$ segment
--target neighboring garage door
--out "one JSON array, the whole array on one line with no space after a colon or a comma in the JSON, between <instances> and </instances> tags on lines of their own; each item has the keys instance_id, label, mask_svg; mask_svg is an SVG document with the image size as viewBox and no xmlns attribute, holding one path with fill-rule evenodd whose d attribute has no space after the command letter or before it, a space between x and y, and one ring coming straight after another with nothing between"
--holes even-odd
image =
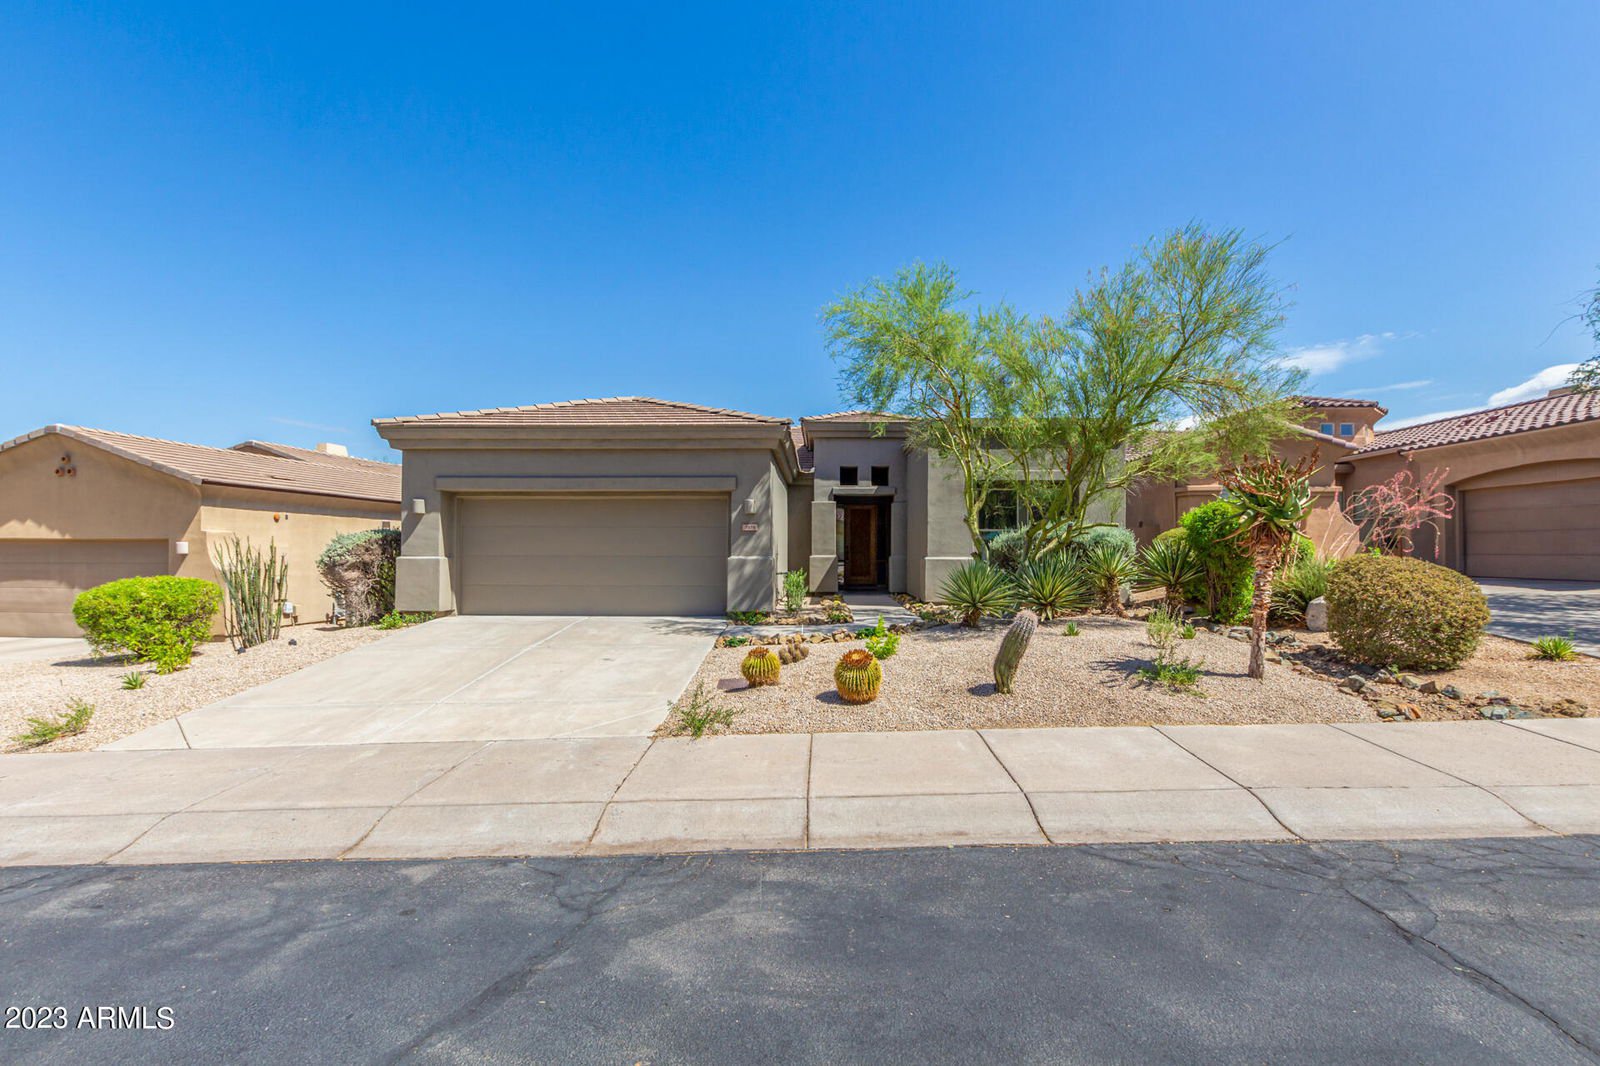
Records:
<instances>
[{"instance_id":1,"label":"neighboring garage door","mask_svg":"<svg viewBox=\"0 0 1600 1066\"><path fill-rule=\"evenodd\" d=\"M1466 490L1463 494L1466 572L1473 577L1600 581L1600 478L1530 485Z\"/></svg>"},{"instance_id":2,"label":"neighboring garage door","mask_svg":"<svg viewBox=\"0 0 1600 1066\"><path fill-rule=\"evenodd\" d=\"M725 611L729 533L729 501L726 496L599 496L496 498L462 498L457 511L455 560L459 571L459 609L462 614L630 614L717 615Z\"/></svg>"},{"instance_id":3,"label":"neighboring garage door","mask_svg":"<svg viewBox=\"0 0 1600 1066\"><path fill-rule=\"evenodd\" d=\"M168 574L168 548L165 540L85 541L59 540L0 540L0 636L70 636L80 634L70 612L77 593L108 581L126 577Z\"/></svg>"}]
</instances>

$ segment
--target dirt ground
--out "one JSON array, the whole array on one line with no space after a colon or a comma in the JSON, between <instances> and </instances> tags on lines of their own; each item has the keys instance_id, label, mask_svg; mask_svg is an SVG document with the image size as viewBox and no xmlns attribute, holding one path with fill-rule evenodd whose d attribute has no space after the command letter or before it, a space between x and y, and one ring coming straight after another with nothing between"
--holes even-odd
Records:
<instances>
[{"instance_id":1,"label":"dirt ground","mask_svg":"<svg viewBox=\"0 0 1600 1066\"><path fill-rule=\"evenodd\" d=\"M1066 636L1061 622L1041 626L1022 662L1012 696L994 693L991 666L1005 628L1001 623L974 630L950 626L904 634L897 654L883 663L884 681L878 700L858 707L842 703L835 691L831 673L841 654L860 642L812 645L808 659L783 667L779 686L720 692L718 682L741 682L738 667L748 648L714 648L707 657L685 698L701 684L717 706L733 711L730 733L871 731L1058 726L1374 721L1374 711L1364 700L1337 689L1329 681L1292 670L1284 663L1269 664L1266 679L1256 682L1244 676L1249 645L1203 631L1181 645L1180 652L1205 663L1198 693L1173 692L1143 680L1137 670L1150 664L1153 649L1146 643L1143 623L1100 616L1076 618L1081 636ZM662 727L663 734L679 731L682 718L675 712Z\"/></svg>"},{"instance_id":2,"label":"dirt ground","mask_svg":"<svg viewBox=\"0 0 1600 1066\"><path fill-rule=\"evenodd\" d=\"M81 659L29 662L0 666L0 752L89 750L382 637L387 633L371 628L338 629L320 625L305 625L285 629L278 640L237 654L226 641L213 641L198 648L189 667L168 675L157 675L149 664L133 664L121 659ZM24 748L9 739L25 730L27 717L59 718L74 698L94 704L95 713L86 732L34 748ZM129 673L147 674L143 689L123 690L122 678Z\"/></svg>"}]
</instances>

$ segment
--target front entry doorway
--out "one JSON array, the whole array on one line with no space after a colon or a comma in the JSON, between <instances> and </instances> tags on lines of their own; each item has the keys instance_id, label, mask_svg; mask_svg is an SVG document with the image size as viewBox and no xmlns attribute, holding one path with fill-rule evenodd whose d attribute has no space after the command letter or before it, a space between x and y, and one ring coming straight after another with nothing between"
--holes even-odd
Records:
<instances>
[{"instance_id":1,"label":"front entry doorway","mask_svg":"<svg viewBox=\"0 0 1600 1066\"><path fill-rule=\"evenodd\" d=\"M888 500L875 500L840 504L840 528L841 587L847 589L870 589L886 587L889 549Z\"/></svg>"}]
</instances>

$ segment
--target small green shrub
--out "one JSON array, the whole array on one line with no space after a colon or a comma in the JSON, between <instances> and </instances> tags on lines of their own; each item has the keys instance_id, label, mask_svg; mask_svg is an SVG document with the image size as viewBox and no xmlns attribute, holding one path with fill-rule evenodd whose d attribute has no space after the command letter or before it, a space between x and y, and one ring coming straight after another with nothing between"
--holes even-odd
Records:
<instances>
[{"instance_id":1,"label":"small green shrub","mask_svg":"<svg viewBox=\"0 0 1600 1066\"><path fill-rule=\"evenodd\" d=\"M78 735L86 731L95 711L94 705L80 699L69 700L67 714L58 718L28 717L26 721L29 727L26 731L11 738L13 742L31 747L46 744L66 736Z\"/></svg>"},{"instance_id":2,"label":"small green shrub","mask_svg":"<svg viewBox=\"0 0 1600 1066\"><path fill-rule=\"evenodd\" d=\"M717 707L712 698L706 691L704 683L700 682L688 697L685 704L680 710L681 723L677 731L698 739L714 726L720 725L724 727L731 725L734 715L733 709Z\"/></svg>"},{"instance_id":3,"label":"small green shrub","mask_svg":"<svg viewBox=\"0 0 1600 1066\"><path fill-rule=\"evenodd\" d=\"M1118 541L1108 538L1087 549L1079 557L1079 566L1086 582L1092 601L1097 608L1108 613L1121 614L1124 590L1136 573L1136 557L1133 549Z\"/></svg>"},{"instance_id":4,"label":"small green shrub","mask_svg":"<svg viewBox=\"0 0 1600 1066\"><path fill-rule=\"evenodd\" d=\"M1553 636L1545 636L1533 641L1533 649L1527 658L1554 661L1571 661L1578 657L1574 640L1569 637Z\"/></svg>"},{"instance_id":5,"label":"small green shrub","mask_svg":"<svg viewBox=\"0 0 1600 1066\"><path fill-rule=\"evenodd\" d=\"M1359 555L1337 563L1328 579L1329 634L1345 656L1358 662L1401 669L1441 670L1457 667L1476 651L1490 616L1484 594L1472 579L1444 567L1409 557Z\"/></svg>"},{"instance_id":6,"label":"small green shrub","mask_svg":"<svg viewBox=\"0 0 1600 1066\"><path fill-rule=\"evenodd\" d=\"M318 572L342 609L341 624L348 626L368 625L393 611L395 561L400 552L400 532L393 529L368 529L339 535L333 538L317 559Z\"/></svg>"},{"instance_id":7,"label":"small green shrub","mask_svg":"<svg viewBox=\"0 0 1600 1066\"><path fill-rule=\"evenodd\" d=\"M419 624L431 620L434 615L430 612L404 613L392 611L375 622L374 627L381 630L394 630Z\"/></svg>"},{"instance_id":8,"label":"small green shrub","mask_svg":"<svg viewBox=\"0 0 1600 1066\"><path fill-rule=\"evenodd\" d=\"M138 661L153 662L160 673L169 673L189 663L196 645L210 638L212 622L220 605L221 591L216 584L199 579L168 576L126 578L104 584L80 593L73 604L73 615L96 655L128 654Z\"/></svg>"},{"instance_id":9,"label":"small green shrub","mask_svg":"<svg viewBox=\"0 0 1600 1066\"><path fill-rule=\"evenodd\" d=\"M1081 630L1076 622L1070 621L1063 626L1062 635L1066 636L1075 637L1081 635Z\"/></svg>"},{"instance_id":10,"label":"small green shrub","mask_svg":"<svg viewBox=\"0 0 1600 1066\"><path fill-rule=\"evenodd\" d=\"M1089 601L1090 595L1083 572L1065 554L1055 554L1025 565L1014 578L1018 604L1034 611L1044 622L1065 614L1084 609Z\"/></svg>"},{"instance_id":11,"label":"small green shrub","mask_svg":"<svg viewBox=\"0 0 1600 1066\"><path fill-rule=\"evenodd\" d=\"M824 616L826 621L830 624L848 624L854 620L853 614L848 605L838 598L831 598L823 602Z\"/></svg>"},{"instance_id":12,"label":"small green shrub","mask_svg":"<svg viewBox=\"0 0 1600 1066\"><path fill-rule=\"evenodd\" d=\"M964 625L975 628L984 616L998 616L1010 611L1016 601L1016 592L1013 582L1006 573L980 560L975 560L953 570L942 585L941 594L942 601L959 611Z\"/></svg>"},{"instance_id":13,"label":"small green shrub","mask_svg":"<svg viewBox=\"0 0 1600 1066\"><path fill-rule=\"evenodd\" d=\"M759 625L768 622L771 616L769 612L761 611L728 611L727 618L737 625Z\"/></svg>"},{"instance_id":14,"label":"small green shrub","mask_svg":"<svg viewBox=\"0 0 1600 1066\"><path fill-rule=\"evenodd\" d=\"M803 608L808 590L807 573L802 570L792 570L785 573L783 579L783 598L785 609L791 612L797 612Z\"/></svg>"},{"instance_id":15,"label":"small green shrub","mask_svg":"<svg viewBox=\"0 0 1600 1066\"><path fill-rule=\"evenodd\" d=\"M1178 692L1191 692L1200 696L1198 685L1203 673L1203 665L1185 658L1176 658L1169 660L1159 660L1150 666L1140 668L1139 675L1148 681Z\"/></svg>"},{"instance_id":16,"label":"small green shrub","mask_svg":"<svg viewBox=\"0 0 1600 1066\"><path fill-rule=\"evenodd\" d=\"M1012 574L1018 573L1027 561L1025 552L1027 539L1025 530L1006 530L997 534L987 542L988 560L991 565Z\"/></svg>"},{"instance_id":17,"label":"small green shrub","mask_svg":"<svg viewBox=\"0 0 1600 1066\"><path fill-rule=\"evenodd\" d=\"M1176 649L1179 640L1192 639L1194 629L1183 621L1178 611L1163 606L1151 612L1146 622L1147 641L1156 649L1153 664L1139 669L1138 675L1149 681L1176 691L1196 691L1203 671L1203 663L1177 654Z\"/></svg>"},{"instance_id":18,"label":"small green shrub","mask_svg":"<svg viewBox=\"0 0 1600 1066\"><path fill-rule=\"evenodd\" d=\"M120 686L123 690L138 690L144 687L148 679L148 674L136 671L122 675Z\"/></svg>"},{"instance_id":19,"label":"small green shrub","mask_svg":"<svg viewBox=\"0 0 1600 1066\"><path fill-rule=\"evenodd\" d=\"M724 646L729 647L740 647L750 643L750 638L745 636L734 636L725 638L724 642Z\"/></svg>"},{"instance_id":20,"label":"small green shrub","mask_svg":"<svg viewBox=\"0 0 1600 1066\"><path fill-rule=\"evenodd\" d=\"M1275 577L1272 587L1270 615L1278 621L1297 622L1304 619L1306 608L1313 600L1326 595L1328 582L1335 564L1334 560L1320 559L1314 556L1302 557L1291 563Z\"/></svg>"},{"instance_id":21,"label":"small green shrub","mask_svg":"<svg viewBox=\"0 0 1600 1066\"><path fill-rule=\"evenodd\" d=\"M1107 544L1129 554L1136 552L1137 544L1134 532L1124 527L1107 525L1090 527L1074 535L1070 542L1069 550L1080 555L1086 555Z\"/></svg>"},{"instance_id":22,"label":"small green shrub","mask_svg":"<svg viewBox=\"0 0 1600 1066\"><path fill-rule=\"evenodd\" d=\"M877 660L885 660L893 656L897 651L900 640L900 634L888 632L881 614L872 633L865 638L865 647Z\"/></svg>"}]
</instances>

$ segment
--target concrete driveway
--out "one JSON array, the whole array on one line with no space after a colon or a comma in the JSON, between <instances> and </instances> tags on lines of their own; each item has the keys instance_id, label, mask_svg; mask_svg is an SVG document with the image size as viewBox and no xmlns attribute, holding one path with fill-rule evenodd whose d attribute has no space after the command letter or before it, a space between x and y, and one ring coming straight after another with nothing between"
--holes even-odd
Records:
<instances>
[{"instance_id":1,"label":"concrete driveway","mask_svg":"<svg viewBox=\"0 0 1600 1066\"><path fill-rule=\"evenodd\" d=\"M1544 636L1571 636L1586 654L1600 656L1600 583L1561 581L1517 581L1502 579L1486 579L1478 581L1487 597L1492 617L1489 631L1512 639L1531 641Z\"/></svg>"},{"instance_id":2,"label":"concrete driveway","mask_svg":"<svg viewBox=\"0 0 1600 1066\"><path fill-rule=\"evenodd\" d=\"M248 748L313 745L510 740L648 735L687 685L724 623L717 619L648 617L452 617L432 621L309 667L112 744L118 750L161 748Z\"/></svg>"},{"instance_id":3,"label":"concrete driveway","mask_svg":"<svg viewBox=\"0 0 1600 1066\"><path fill-rule=\"evenodd\" d=\"M87 643L82 637L0 637L0 665L23 662L77 660L87 658L92 654Z\"/></svg>"}]
</instances>

